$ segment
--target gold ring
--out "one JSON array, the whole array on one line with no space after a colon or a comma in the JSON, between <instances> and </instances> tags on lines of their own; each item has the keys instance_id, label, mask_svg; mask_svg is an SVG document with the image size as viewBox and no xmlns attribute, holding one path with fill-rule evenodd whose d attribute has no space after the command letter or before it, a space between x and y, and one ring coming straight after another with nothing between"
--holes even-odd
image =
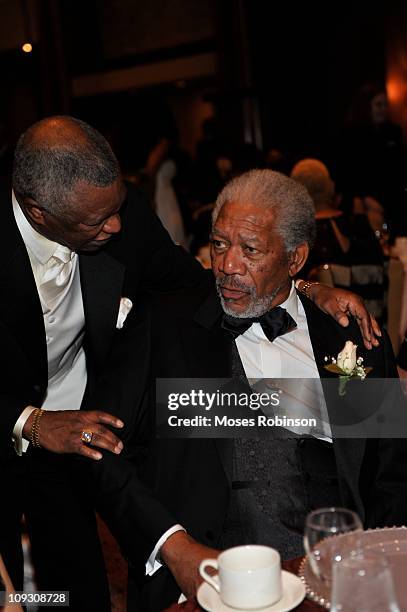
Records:
<instances>
[{"instance_id":1,"label":"gold ring","mask_svg":"<svg viewBox=\"0 0 407 612\"><path fill-rule=\"evenodd\" d=\"M81 434L81 441L87 444L91 444L92 443L93 435L94 435L92 432L88 431L83 431Z\"/></svg>"}]
</instances>

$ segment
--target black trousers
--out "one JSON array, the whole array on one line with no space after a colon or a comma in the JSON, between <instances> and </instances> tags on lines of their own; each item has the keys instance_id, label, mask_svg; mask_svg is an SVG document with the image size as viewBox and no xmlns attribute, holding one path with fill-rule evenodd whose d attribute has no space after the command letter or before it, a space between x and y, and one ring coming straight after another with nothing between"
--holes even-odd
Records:
<instances>
[{"instance_id":1,"label":"black trousers","mask_svg":"<svg viewBox=\"0 0 407 612\"><path fill-rule=\"evenodd\" d=\"M21 542L21 518L24 513L32 548L32 555L38 589L49 591L70 591L70 610L108 612L110 608L110 597L102 550L97 531L96 519L92 501L92 488L81 463L77 462L74 456L60 455L37 449L31 449L22 457L12 456L1 462L1 484L3 491L1 498L0 550L16 590L22 590L23 576Z\"/></svg>"}]
</instances>

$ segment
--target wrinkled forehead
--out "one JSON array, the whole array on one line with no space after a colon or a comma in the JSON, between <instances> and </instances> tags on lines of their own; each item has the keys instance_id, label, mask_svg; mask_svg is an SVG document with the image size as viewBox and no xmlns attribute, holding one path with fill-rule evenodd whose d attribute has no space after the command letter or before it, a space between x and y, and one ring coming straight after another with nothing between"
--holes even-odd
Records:
<instances>
[{"instance_id":1,"label":"wrinkled forehead","mask_svg":"<svg viewBox=\"0 0 407 612\"><path fill-rule=\"evenodd\" d=\"M231 201L225 203L220 210L217 217L212 226L212 234L224 232L235 233L243 230L255 234L262 235L267 234L275 229L275 211L270 208L266 208L255 204L249 201Z\"/></svg>"},{"instance_id":2,"label":"wrinkled forehead","mask_svg":"<svg viewBox=\"0 0 407 612\"><path fill-rule=\"evenodd\" d=\"M120 177L110 185L103 187L82 181L76 182L73 188L67 194L66 203L68 215L76 219L79 215L80 221L91 224L97 224L102 219L109 216L114 213L118 212L126 196L126 189Z\"/></svg>"}]
</instances>

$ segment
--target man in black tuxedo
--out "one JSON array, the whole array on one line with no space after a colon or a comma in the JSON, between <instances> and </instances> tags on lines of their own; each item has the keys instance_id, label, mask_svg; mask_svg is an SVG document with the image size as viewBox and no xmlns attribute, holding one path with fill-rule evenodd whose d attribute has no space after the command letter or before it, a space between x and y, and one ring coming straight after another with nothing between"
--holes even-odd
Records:
<instances>
[{"instance_id":1,"label":"man in black tuxedo","mask_svg":"<svg viewBox=\"0 0 407 612\"><path fill-rule=\"evenodd\" d=\"M363 346L361 334L354 319L346 330L315 307L308 298L295 290L292 279L299 273L307 257L315 230L313 204L305 188L283 175L267 170L254 170L234 179L222 191L215 206L211 242L212 266L217 287L168 297L153 308L151 323L153 358L152 372L155 378L236 378L240 380L270 378L318 379L338 376L324 369L326 355L337 355L348 339L354 341L366 366L373 367L370 377L398 377L388 337L383 335L381 346L368 351ZM335 439L330 418L325 418L327 427L300 436L282 428L276 431L273 441L257 439L190 439L156 440L152 445L147 469L148 479L189 534L206 545L223 548L244 543L262 543L276 547L285 559L302 553L302 535L306 513L317 507L338 505L354 509L368 526L403 524L407 518L406 452L401 444L385 439ZM160 610L176 599L177 589L164 567L146 582L144 589L145 609ZM330 416L330 404L321 384L314 398ZM342 399L350 414L358 407L348 404L351 394ZM385 398L379 395L374 398L378 409Z\"/></svg>"},{"instance_id":2,"label":"man in black tuxedo","mask_svg":"<svg viewBox=\"0 0 407 612\"><path fill-rule=\"evenodd\" d=\"M0 551L7 565L16 588L22 588L20 533L21 516L24 512L31 540L38 587L47 590L71 590L71 609L110 610L110 597L95 522L90 480L79 481L83 471L73 453L93 460L95 470L102 467L100 459L105 451L107 463L121 452L123 444L116 435L123 423L88 400L104 366L117 330L123 296L135 301L137 291L151 292L168 290L202 282L201 267L182 250L174 245L143 197L130 186L126 195L117 160L104 138L87 124L69 117L51 117L31 126L20 139L15 154L12 202L11 191L2 198L0 212L3 237L0 248L2 300L0 306L1 353L0 428L1 443L2 517L0 524ZM135 522L144 518L143 526L154 541L175 521L134 478L132 489L137 500ZM31 442L27 452L23 452L26 439Z\"/></svg>"}]
</instances>

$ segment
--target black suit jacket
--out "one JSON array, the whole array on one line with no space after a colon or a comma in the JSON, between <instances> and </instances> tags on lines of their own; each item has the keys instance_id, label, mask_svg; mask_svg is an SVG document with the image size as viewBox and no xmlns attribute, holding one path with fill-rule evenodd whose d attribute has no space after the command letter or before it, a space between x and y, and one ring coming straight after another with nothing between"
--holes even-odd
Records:
<instances>
[{"instance_id":1,"label":"black suit jacket","mask_svg":"<svg viewBox=\"0 0 407 612\"><path fill-rule=\"evenodd\" d=\"M210 546L217 546L221 535L230 497L233 461L233 439L155 439L155 378L232 378L232 338L220 327L221 307L213 288L178 292L156 302L139 317L139 326L151 330L151 348L148 341L143 350L147 356L151 353L151 408L146 410L143 424L136 434L144 430L143 440L151 439L143 476L178 522L197 540ZM341 498L344 506L356 509L366 526L399 525L407 522L407 451L404 440L352 439L335 439L333 445ZM323 313L308 300L300 296L306 313L313 350L321 378L333 376L323 368L325 355L337 355L347 339L352 339L358 346L358 353L373 370L369 376L384 377L398 377L388 337L384 334L379 348L366 352L357 324L352 320L348 328L342 328L329 316ZM168 571L164 567L150 578L140 580L141 575L130 571L131 582L138 583L144 610L162 610L176 600L179 590ZM351 415L356 407L347 401L344 405ZM378 406L383 399L377 396Z\"/></svg>"},{"instance_id":2,"label":"black suit jacket","mask_svg":"<svg viewBox=\"0 0 407 612\"><path fill-rule=\"evenodd\" d=\"M160 440L155 443L149 465L149 478L154 482L158 492L169 508L194 536L210 545L215 544L220 534L227 506L232 469L232 440L189 439L185 440ZM178 294L155 306L152 315L153 361L152 372L155 377L194 378L230 378L232 374L232 338L220 326L221 308L217 295L212 291ZM404 441L369 439L335 439L333 444L343 506L356 509L367 526L402 524L407 521L407 494L406 455ZM397 378L394 358L387 335L383 335L380 347L369 351L365 350L357 324L352 320L348 328L342 328L329 316L324 314L309 300L300 296L306 313L315 359L321 378L338 377L324 369L325 355L336 355L349 338L358 346L358 353L372 369L370 377ZM350 414L358 408L344 396L344 410ZM377 407L383 402L383 397L376 397ZM326 404L329 412L329 397Z\"/></svg>"},{"instance_id":3,"label":"black suit jacket","mask_svg":"<svg viewBox=\"0 0 407 612\"><path fill-rule=\"evenodd\" d=\"M0 305L0 336L2 340L1 363L1 374L2 382L0 394L1 406L1 452L14 452L11 445L11 436L14 425L23 408L28 405L41 406L47 387L47 353L42 310L26 248L15 223L10 203L3 200L0 205L0 219L4 234L0 249L0 282L2 299ZM113 340L124 275L124 266L103 251L91 256L80 255L79 259L81 283L86 325L85 346L90 382L105 360Z\"/></svg>"},{"instance_id":4,"label":"black suit jacket","mask_svg":"<svg viewBox=\"0 0 407 612\"><path fill-rule=\"evenodd\" d=\"M91 397L95 381L103 369L115 335L120 299L124 295L136 302L140 292L158 293L206 281L199 265L181 249L175 246L144 198L133 186L129 185L127 199L121 211L123 230L104 250L93 254L79 254L81 284L85 316L85 334L84 345L87 359L88 381L87 397ZM41 406L47 387L47 357L44 326L41 307L28 255L14 219L10 199L10 192L1 191L0 196L0 221L2 229L2 240L0 244L0 336L1 340L0 369L1 374L0 403L0 455L13 452L11 442L12 429L23 408L28 405Z\"/></svg>"},{"instance_id":5,"label":"black suit jacket","mask_svg":"<svg viewBox=\"0 0 407 612\"><path fill-rule=\"evenodd\" d=\"M95 254L79 254L80 275L85 317L84 347L86 355L88 382L82 408L104 410L114 413L116 403L103 401L97 391L104 387L99 382L106 367L112 367L107 357L115 343L119 348L127 332L136 334L134 356L141 356L137 364L139 375L131 373L135 399L126 415L126 432L138 426L144 395L148 360L144 359L142 331L137 327L137 306L140 292L155 293L169 291L176 287L206 283L207 276L197 262L182 249L175 246L146 201L134 187L129 184L127 200L121 212L123 229L119 237L111 241L107 248ZM47 354L42 311L28 255L15 221L9 191L0 195L0 220L3 236L0 246L0 336L1 340L0 367L0 468L20 459L16 457L11 439L13 427L22 410L28 405L41 406L47 387ZM105 452L104 460L96 462L72 455L72 461L78 463L78 476L83 474L87 488L94 482L95 503L122 543L131 555L139 552L140 542L129 538L129 530L139 526L145 537L146 551L176 521L140 482L133 465L121 457ZM135 305L122 330L115 330L120 300L123 296L130 297ZM90 469L93 474L93 480L86 475Z\"/></svg>"}]
</instances>

